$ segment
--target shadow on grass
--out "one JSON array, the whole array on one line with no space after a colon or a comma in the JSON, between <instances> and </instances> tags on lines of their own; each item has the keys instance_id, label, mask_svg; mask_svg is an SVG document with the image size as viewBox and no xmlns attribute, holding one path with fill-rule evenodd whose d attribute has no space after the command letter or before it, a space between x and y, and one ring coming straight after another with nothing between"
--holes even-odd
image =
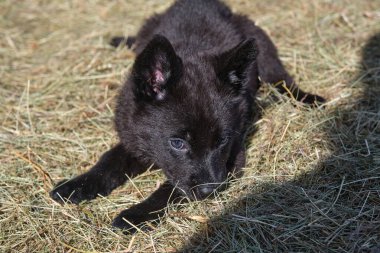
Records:
<instances>
[{"instance_id":1,"label":"shadow on grass","mask_svg":"<svg viewBox=\"0 0 380 253\"><path fill-rule=\"evenodd\" d=\"M328 121L322 129L329 129L327 135L330 139L334 154L321 161L312 171L284 184L269 184L263 186L234 203L221 215L210 220L206 229L192 237L179 252L372 252L380 252L380 33L370 38L362 50L361 70L356 79L351 82L362 90L360 97L349 104L332 112L333 119Z\"/></svg>"}]
</instances>

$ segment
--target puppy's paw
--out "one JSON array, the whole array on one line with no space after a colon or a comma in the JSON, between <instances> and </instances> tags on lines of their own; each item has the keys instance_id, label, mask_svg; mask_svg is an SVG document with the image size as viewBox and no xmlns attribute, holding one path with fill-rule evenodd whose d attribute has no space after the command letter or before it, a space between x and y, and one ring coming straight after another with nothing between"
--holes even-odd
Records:
<instances>
[{"instance_id":1,"label":"puppy's paw","mask_svg":"<svg viewBox=\"0 0 380 253\"><path fill-rule=\"evenodd\" d=\"M146 222L157 222L158 218L160 217L160 213L150 213L138 212L138 210L132 210L128 209L123 211L113 220L112 225L115 228L120 229L122 230L124 234L131 234L136 232L141 229L141 230L145 230L150 229L148 228L150 227L146 226Z\"/></svg>"},{"instance_id":2,"label":"puppy's paw","mask_svg":"<svg viewBox=\"0 0 380 253\"><path fill-rule=\"evenodd\" d=\"M84 182L87 180L78 180L75 178L71 180L64 180L57 184L57 185L50 193L50 197L57 202L62 204L67 201L78 205L81 201L93 199L97 197L97 191L91 183Z\"/></svg>"}]
</instances>

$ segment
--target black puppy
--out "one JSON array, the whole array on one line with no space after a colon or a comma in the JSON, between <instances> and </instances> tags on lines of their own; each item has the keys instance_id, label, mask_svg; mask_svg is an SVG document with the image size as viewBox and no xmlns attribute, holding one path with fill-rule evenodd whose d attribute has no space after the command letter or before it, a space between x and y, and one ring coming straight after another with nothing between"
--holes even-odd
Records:
<instances>
[{"instance_id":1,"label":"black puppy","mask_svg":"<svg viewBox=\"0 0 380 253\"><path fill-rule=\"evenodd\" d=\"M289 93L298 100L310 104L317 104L325 101L322 97L306 93L298 88L279 60L275 47L267 35L251 21L243 16L233 14L227 6L217 0L179 0L163 14L155 15L147 21L135 38L127 39L128 44L135 42L136 59L131 72L119 95L116 108L115 121L120 143L103 155L97 164L86 173L59 184L50 194L53 199L60 202L65 199L75 203L95 198L99 195L108 195L112 190L126 182L126 180L144 172L152 164L166 173L167 181L146 200L122 212L115 219L112 225L124 229L140 226L146 221L156 219L162 215L167 204L186 196L191 200L206 198L220 188L228 175L238 172L245 164L245 153L244 140L247 129L252 123L254 98L261 82L276 84L280 92ZM111 42L116 45L121 42L120 38Z\"/></svg>"}]
</instances>

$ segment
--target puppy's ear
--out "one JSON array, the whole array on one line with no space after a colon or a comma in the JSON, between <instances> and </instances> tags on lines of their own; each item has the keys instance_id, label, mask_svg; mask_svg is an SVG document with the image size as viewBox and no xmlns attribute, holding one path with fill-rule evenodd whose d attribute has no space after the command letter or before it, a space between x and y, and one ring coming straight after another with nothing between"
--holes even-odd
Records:
<instances>
[{"instance_id":1,"label":"puppy's ear","mask_svg":"<svg viewBox=\"0 0 380 253\"><path fill-rule=\"evenodd\" d=\"M247 82L250 68L256 60L258 54L258 50L254 39L252 38L244 41L240 43L235 47L224 53L216 57L216 69L218 77L220 78L222 82L227 83L233 86L236 90L240 90L244 85Z\"/></svg>"},{"instance_id":2,"label":"puppy's ear","mask_svg":"<svg viewBox=\"0 0 380 253\"><path fill-rule=\"evenodd\" d=\"M182 71L182 61L176 54L173 47L166 37L159 35L155 35L145 48L136 58L132 71L132 77L135 85L134 89L136 98L151 101L155 100L157 101L164 100L170 90L180 76Z\"/></svg>"}]
</instances>

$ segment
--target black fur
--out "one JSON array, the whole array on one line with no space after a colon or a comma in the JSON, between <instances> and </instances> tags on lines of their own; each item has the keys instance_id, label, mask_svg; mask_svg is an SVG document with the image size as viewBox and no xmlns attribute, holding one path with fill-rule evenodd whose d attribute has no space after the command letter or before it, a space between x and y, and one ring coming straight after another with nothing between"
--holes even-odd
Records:
<instances>
[{"instance_id":1,"label":"black fur","mask_svg":"<svg viewBox=\"0 0 380 253\"><path fill-rule=\"evenodd\" d=\"M216 0L179 0L163 14L153 16L147 21L135 38L126 39L118 37L111 42L114 46L127 42L130 47L135 40L134 49L137 55L133 68L118 97L115 116L116 129L121 143L104 154L96 165L89 172L58 185L51 193L52 198L61 202L66 199L74 203L95 198L98 194L107 195L115 188L124 183L127 179L143 172L152 164L163 170L168 180L145 201L124 211L114 220L113 225L123 229L135 229L147 221L156 219L162 215L168 202L176 202L183 196L187 196L190 200L206 198L217 190L223 188L228 175L238 173L245 163L245 153L244 140L247 130L256 112L254 108L254 97L260 85L259 76L261 81L275 84L284 81L285 86L277 86L282 93L291 92L296 99L310 104L321 103L325 100L316 95L306 93L299 89L284 68L277 55L276 48L265 33L251 21L243 16L233 14L227 6Z\"/></svg>"}]
</instances>

